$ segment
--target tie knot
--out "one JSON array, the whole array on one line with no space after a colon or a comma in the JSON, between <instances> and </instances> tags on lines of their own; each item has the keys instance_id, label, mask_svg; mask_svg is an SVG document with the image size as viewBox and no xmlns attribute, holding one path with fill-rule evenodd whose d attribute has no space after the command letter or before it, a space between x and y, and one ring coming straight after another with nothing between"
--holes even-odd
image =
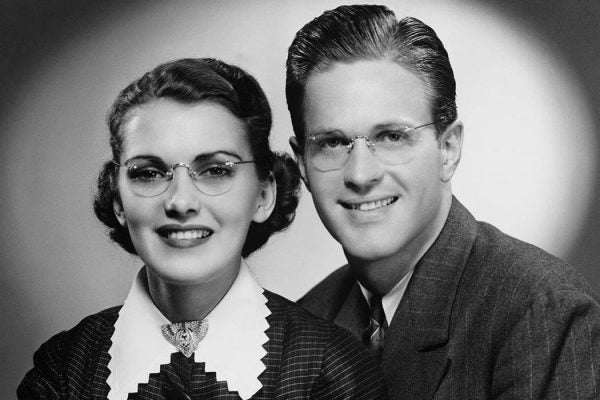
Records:
<instances>
[{"instance_id":1,"label":"tie knot","mask_svg":"<svg viewBox=\"0 0 600 400\"><path fill-rule=\"evenodd\" d=\"M370 316L372 320L376 322L379 326L383 327L387 326L386 318L382 303L382 297L378 295L372 295L370 302Z\"/></svg>"},{"instance_id":2,"label":"tie knot","mask_svg":"<svg viewBox=\"0 0 600 400\"><path fill-rule=\"evenodd\" d=\"M380 362L383 349L385 336L385 330L388 328L382 302L381 296L373 295L370 300L370 317L369 324L363 333L363 341L376 357Z\"/></svg>"}]
</instances>

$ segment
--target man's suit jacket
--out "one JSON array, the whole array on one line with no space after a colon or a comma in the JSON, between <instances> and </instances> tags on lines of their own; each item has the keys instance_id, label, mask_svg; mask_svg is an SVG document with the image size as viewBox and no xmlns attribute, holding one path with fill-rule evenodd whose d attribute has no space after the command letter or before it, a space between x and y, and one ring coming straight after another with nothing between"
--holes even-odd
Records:
<instances>
[{"instance_id":1,"label":"man's suit jacket","mask_svg":"<svg viewBox=\"0 0 600 400\"><path fill-rule=\"evenodd\" d=\"M436 241L417 264L404 296L395 313L385 337L382 366L391 398L396 399L560 399L600 399L600 310L599 299L582 277L562 261L533 246L507 236L489 224L477 222L454 197L447 221ZM331 320L360 337L367 320L365 301L349 267L345 266L330 275L301 299L301 304L315 314Z\"/></svg>"},{"instance_id":2,"label":"man's suit jacket","mask_svg":"<svg viewBox=\"0 0 600 400\"><path fill-rule=\"evenodd\" d=\"M275 294L265 291L271 315L267 319L270 326L266 333L269 339L265 345L266 354L263 360L266 368L259 378L264 386L251 399L314 399L387 399L381 371L366 349L349 333L334 325L311 315L297 305ZM106 399L109 389L106 380L109 374L108 366L111 338L120 307L115 307L86 318L78 325L69 331L58 334L43 345L34 355L34 368L28 372L17 391L18 399ZM215 373L205 373L203 362L194 362L193 357L187 359L179 352L172 354L170 364L160 366L160 373L150 374L148 383L139 384L137 394L129 394L129 399L177 399L186 397L170 397L169 391L176 391L190 394L192 399L239 399L237 392L229 392L226 382L216 380ZM234 329L245 329L242 325Z\"/></svg>"}]
</instances>

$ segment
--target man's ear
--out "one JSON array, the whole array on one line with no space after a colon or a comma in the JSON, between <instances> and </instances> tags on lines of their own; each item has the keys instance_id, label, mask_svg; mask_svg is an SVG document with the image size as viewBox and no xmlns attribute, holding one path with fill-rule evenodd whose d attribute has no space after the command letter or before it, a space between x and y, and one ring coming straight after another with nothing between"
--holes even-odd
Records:
<instances>
[{"instance_id":1,"label":"man's ear","mask_svg":"<svg viewBox=\"0 0 600 400\"><path fill-rule=\"evenodd\" d=\"M263 182L260 183L261 187L258 200L257 205L253 219L254 222L259 223L265 222L269 217L274 209L276 202L277 191L276 182L272 172L267 179Z\"/></svg>"},{"instance_id":2,"label":"man's ear","mask_svg":"<svg viewBox=\"0 0 600 400\"><path fill-rule=\"evenodd\" d=\"M293 136L289 139L290 146L291 146L296 158L296 162L300 171L301 177L307 189L310 191L309 183L307 178L305 161L304 154L302 147L299 145L297 137Z\"/></svg>"},{"instance_id":3,"label":"man's ear","mask_svg":"<svg viewBox=\"0 0 600 400\"><path fill-rule=\"evenodd\" d=\"M463 123L459 120L457 120L450 125L449 125L440 137L440 145L442 153L442 162L441 179L444 183L450 181L460 161L462 149L463 137Z\"/></svg>"},{"instance_id":4,"label":"man's ear","mask_svg":"<svg viewBox=\"0 0 600 400\"><path fill-rule=\"evenodd\" d=\"M125 213L120 199L118 198L114 198L113 201L113 209L115 216L119 222L121 226L125 227L127 223L126 220Z\"/></svg>"}]
</instances>

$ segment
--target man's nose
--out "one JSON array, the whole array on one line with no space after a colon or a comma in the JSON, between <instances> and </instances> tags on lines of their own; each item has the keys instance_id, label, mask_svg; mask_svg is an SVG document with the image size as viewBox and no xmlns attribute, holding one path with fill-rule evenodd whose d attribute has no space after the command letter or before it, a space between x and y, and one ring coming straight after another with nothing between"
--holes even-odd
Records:
<instances>
[{"instance_id":1,"label":"man's nose","mask_svg":"<svg viewBox=\"0 0 600 400\"><path fill-rule=\"evenodd\" d=\"M368 191L372 186L376 184L381 180L384 171L380 162L377 158L373 148L370 145L367 138L361 137L355 138L347 160L344 166L344 181L345 185L357 191L362 192Z\"/></svg>"}]
</instances>

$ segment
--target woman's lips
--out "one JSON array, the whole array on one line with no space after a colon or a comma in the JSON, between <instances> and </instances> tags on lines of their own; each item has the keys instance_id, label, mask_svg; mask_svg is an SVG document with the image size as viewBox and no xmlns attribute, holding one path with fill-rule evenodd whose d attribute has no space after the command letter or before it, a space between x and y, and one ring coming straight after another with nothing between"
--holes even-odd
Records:
<instances>
[{"instance_id":1,"label":"woman's lips","mask_svg":"<svg viewBox=\"0 0 600 400\"><path fill-rule=\"evenodd\" d=\"M208 237L211 233L211 231L202 229L204 230L196 230L174 231L168 231L166 236L168 239L187 240L203 238Z\"/></svg>"},{"instance_id":2,"label":"woman's lips","mask_svg":"<svg viewBox=\"0 0 600 400\"><path fill-rule=\"evenodd\" d=\"M196 246L202 243L213 234L212 230L205 227L190 227L169 225L160 227L157 231L159 235L168 245L179 248L192 247Z\"/></svg>"}]
</instances>

